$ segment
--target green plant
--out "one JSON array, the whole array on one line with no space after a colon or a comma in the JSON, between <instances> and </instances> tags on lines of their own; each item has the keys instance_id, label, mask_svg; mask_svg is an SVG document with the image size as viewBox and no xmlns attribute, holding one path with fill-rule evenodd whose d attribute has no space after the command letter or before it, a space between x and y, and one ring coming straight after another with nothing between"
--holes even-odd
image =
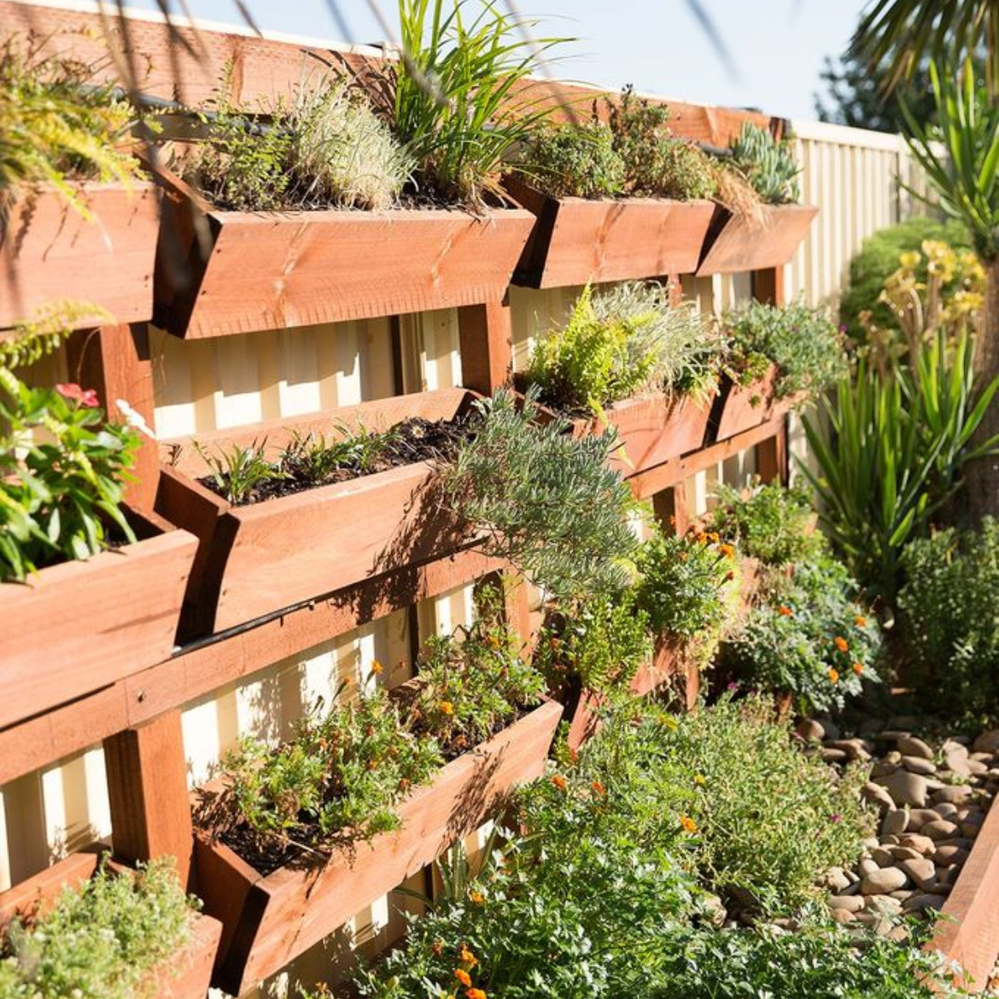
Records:
<instances>
[{"instance_id":1,"label":"green plant","mask_svg":"<svg viewBox=\"0 0 999 999\"><path fill-rule=\"evenodd\" d=\"M380 688L334 704L328 711L320 700L297 724L293 738L275 748L260 739L246 737L221 762L226 788L206 802L198 820L216 835L240 834L241 840L263 857L290 848L324 859L334 848L370 838L400 824L394 808L411 787L426 782L443 761L435 739L412 733L412 721L402 716L399 706Z\"/></svg>"},{"instance_id":2,"label":"green plant","mask_svg":"<svg viewBox=\"0 0 999 999\"><path fill-rule=\"evenodd\" d=\"M529 138L550 113L545 97L528 78L539 68L541 56L560 40L529 38L523 29L533 27L488 1L476 7L472 17L466 17L468 0L399 0L401 56L398 62L385 64L378 92L396 134L416 162L415 176L421 191L480 209L487 197L502 196L498 181L509 153Z\"/></svg>"},{"instance_id":3,"label":"green plant","mask_svg":"<svg viewBox=\"0 0 999 999\"><path fill-rule=\"evenodd\" d=\"M881 632L877 620L857 599L857 586L843 565L826 555L814 554L808 562L795 566L792 577L776 574L770 579L764 599L757 603L726 647L725 660L750 686L774 693L793 694L804 710L823 711L842 708L847 698L860 694L863 681L879 682L877 669L881 656Z\"/></svg>"},{"instance_id":4,"label":"green plant","mask_svg":"<svg viewBox=\"0 0 999 999\"><path fill-rule=\"evenodd\" d=\"M140 439L130 427L107 423L93 390L83 390L76 384L57 385L55 389L27 387L8 368L0 367L0 506L0 580L24 580L31 572L59 561L88 558L106 547L110 539L109 526L127 541L135 541L134 534L121 509L125 484L129 481Z\"/></svg>"},{"instance_id":5,"label":"green plant","mask_svg":"<svg viewBox=\"0 0 999 999\"><path fill-rule=\"evenodd\" d=\"M336 472L347 469L361 476L369 474L400 436L395 428L384 431L372 431L362 427L351 429L342 424L334 428L334 436L313 432L302 434L296 431L280 456L280 465L287 475L301 479L313 485L322 485Z\"/></svg>"},{"instance_id":6,"label":"green plant","mask_svg":"<svg viewBox=\"0 0 999 999\"><path fill-rule=\"evenodd\" d=\"M45 55L40 44L25 43L16 35L9 35L0 47L0 192L38 183L51 183L84 218L91 219L85 200L73 186L75 180L117 181L127 186L139 173L138 161L126 150L133 117L129 104L116 100L111 86L93 86L90 80L95 69L69 59Z\"/></svg>"},{"instance_id":7,"label":"green plant","mask_svg":"<svg viewBox=\"0 0 999 999\"><path fill-rule=\"evenodd\" d=\"M724 317L724 324L730 338L730 355L726 367L736 384L747 387L765 375L772 363L776 368L775 394L777 398L786 398L802 393L819 393L846 370L846 361L841 336L824 311L807 306L801 301L780 307L754 301Z\"/></svg>"},{"instance_id":8,"label":"green plant","mask_svg":"<svg viewBox=\"0 0 999 999\"><path fill-rule=\"evenodd\" d=\"M58 349L80 324L80 320L86 319L89 323L102 320L111 322L113 318L101 307L91 303L65 300L49 302L36 310L32 319L16 325L10 338L0 339L0 367L11 369L29 366Z\"/></svg>"},{"instance_id":9,"label":"green plant","mask_svg":"<svg viewBox=\"0 0 999 999\"><path fill-rule=\"evenodd\" d=\"M636 605L647 614L651 628L656 635L682 643L707 661L731 616L734 602L738 595L739 568L734 547L720 540L718 536L692 531L682 536L657 531L642 547L636 559L639 577L636 595Z\"/></svg>"},{"instance_id":10,"label":"green plant","mask_svg":"<svg viewBox=\"0 0 999 999\"><path fill-rule=\"evenodd\" d=\"M166 965L191 939L190 921L197 902L186 897L177 877L172 859L152 861L134 874L113 874L103 862L95 874L78 889L65 888L52 909L25 922L17 920L7 926L0 940L0 996L11 999L153 999L155 982L145 976L154 968Z\"/></svg>"},{"instance_id":11,"label":"green plant","mask_svg":"<svg viewBox=\"0 0 999 999\"><path fill-rule=\"evenodd\" d=\"M412 173L413 164L405 150L400 147L391 130L374 112L368 101L344 80L299 89L288 115L288 126L291 130L290 165L301 198L307 202L333 207L384 210L394 205Z\"/></svg>"},{"instance_id":12,"label":"green plant","mask_svg":"<svg viewBox=\"0 0 999 999\"><path fill-rule=\"evenodd\" d=\"M965 226L956 221L941 222L933 219L916 217L877 231L863 240L860 250L852 257L850 264L850 279L840 298L840 321L854 340L864 339L868 325L884 329L896 327L897 321L889 305L879 299L887 281L898 269L902 255L918 252L926 241L949 244L960 256L970 249L970 240ZM964 284L963 271L941 292L945 304ZM925 284L928 278L928 258L924 256L916 263L915 280Z\"/></svg>"},{"instance_id":13,"label":"green plant","mask_svg":"<svg viewBox=\"0 0 999 999\"><path fill-rule=\"evenodd\" d=\"M765 565L782 566L797 562L806 562L824 549L823 536L812 530L815 513L810 490L800 484L787 489L778 481L767 484L756 484L754 488L745 493L720 483L715 492L720 503L712 512L709 521L714 531L733 542L745 556L758 559Z\"/></svg>"},{"instance_id":14,"label":"green plant","mask_svg":"<svg viewBox=\"0 0 999 999\"><path fill-rule=\"evenodd\" d=\"M624 180L624 162L614 146L614 135L606 124L596 120L592 122L541 126L529 139L525 152L516 160L516 171L535 187L553 198L578 197L592 199L614 197L622 192Z\"/></svg>"},{"instance_id":15,"label":"green plant","mask_svg":"<svg viewBox=\"0 0 999 999\"><path fill-rule=\"evenodd\" d=\"M684 139L673 137L668 126L669 108L635 96L631 86L625 87L618 101L609 103L610 126L614 136L614 147L623 161L626 189L629 194L687 200L712 198L716 192L716 183L709 159L699 148Z\"/></svg>"},{"instance_id":16,"label":"green plant","mask_svg":"<svg viewBox=\"0 0 999 999\"><path fill-rule=\"evenodd\" d=\"M974 345L965 331L951 344L942 332L921 353L914 373L909 367L894 366L885 378L861 360L854 375L840 380L834 395L821 401L821 420L802 419L817 471L800 464L819 497L820 518L832 543L859 582L893 609L900 575L900 553L908 539L925 534L932 517L959 491L965 464L977 457L996 452L999 437L973 447L971 442L999 386L999 377L984 387L974 373Z\"/></svg>"},{"instance_id":17,"label":"green plant","mask_svg":"<svg viewBox=\"0 0 999 999\"><path fill-rule=\"evenodd\" d=\"M986 517L977 531L960 532L953 528L937 531L927 538L915 539L903 550L902 563L906 581L898 597L907 653L906 675L932 714L944 714L976 724L994 720L999 686L999 623L994 596L999 586L999 522Z\"/></svg>"},{"instance_id":18,"label":"green plant","mask_svg":"<svg viewBox=\"0 0 999 999\"><path fill-rule=\"evenodd\" d=\"M261 486L287 477L279 463L266 456L266 440L259 442L255 441L247 446L233 445L228 448L218 447L215 452L210 452L195 441L193 446L205 464L207 470L206 481L228 502L234 505L240 505L252 502Z\"/></svg>"},{"instance_id":19,"label":"green plant","mask_svg":"<svg viewBox=\"0 0 999 999\"><path fill-rule=\"evenodd\" d=\"M796 177L802 171L795 158L793 146L787 139L777 140L766 130L747 121L743 123L740 133L731 143L731 163L744 174L754 189L765 203L778 205L797 202L801 195Z\"/></svg>"},{"instance_id":20,"label":"green plant","mask_svg":"<svg viewBox=\"0 0 999 999\"><path fill-rule=\"evenodd\" d=\"M627 584L627 560L638 544L628 522L632 503L628 486L605 463L617 444L614 434L573 437L567 433L569 423L558 418L544 425L538 424L537 390L532 387L521 405L513 394L501 389L490 399L476 402L477 426L475 435L458 446L452 459L441 467L442 497L456 515L487 536L480 546L489 553L507 559L557 598L612 593Z\"/></svg>"}]
</instances>

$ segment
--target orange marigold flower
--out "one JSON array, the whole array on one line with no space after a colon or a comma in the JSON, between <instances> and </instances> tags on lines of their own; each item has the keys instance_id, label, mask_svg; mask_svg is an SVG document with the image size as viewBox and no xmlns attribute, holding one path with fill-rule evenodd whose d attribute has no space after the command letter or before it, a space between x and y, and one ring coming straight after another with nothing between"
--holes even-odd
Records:
<instances>
[{"instance_id":1,"label":"orange marigold flower","mask_svg":"<svg viewBox=\"0 0 999 999\"><path fill-rule=\"evenodd\" d=\"M864 669L864 665L859 662L854 662L852 665L853 672L858 676L862 674Z\"/></svg>"},{"instance_id":2,"label":"orange marigold flower","mask_svg":"<svg viewBox=\"0 0 999 999\"><path fill-rule=\"evenodd\" d=\"M477 891L472 891L469 896L470 900L475 904L481 904L485 901L485 897L481 892Z\"/></svg>"},{"instance_id":3,"label":"orange marigold flower","mask_svg":"<svg viewBox=\"0 0 999 999\"><path fill-rule=\"evenodd\" d=\"M836 636L834 639L834 645L839 651L844 653L848 651L848 645L847 640L840 636Z\"/></svg>"},{"instance_id":4,"label":"orange marigold flower","mask_svg":"<svg viewBox=\"0 0 999 999\"><path fill-rule=\"evenodd\" d=\"M691 834L697 832L698 828L697 824L692 818L685 814L682 814L680 821L681 825L684 831Z\"/></svg>"},{"instance_id":5,"label":"orange marigold flower","mask_svg":"<svg viewBox=\"0 0 999 999\"><path fill-rule=\"evenodd\" d=\"M778 614L782 616L788 617L792 617L794 616L793 612L791 608L785 605L781 605L778 609Z\"/></svg>"},{"instance_id":6,"label":"orange marigold flower","mask_svg":"<svg viewBox=\"0 0 999 999\"><path fill-rule=\"evenodd\" d=\"M372 661L371 668L371 672L375 675L381 675L384 670L384 665L377 659Z\"/></svg>"},{"instance_id":7,"label":"orange marigold flower","mask_svg":"<svg viewBox=\"0 0 999 999\"><path fill-rule=\"evenodd\" d=\"M467 987L471 985L471 978L468 972L465 969L459 968L454 971L454 977L463 985Z\"/></svg>"},{"instance_id":8,"label":"orange marigold flower","mask_svg":"<svg viewBox=\"0 0 999 999\"><path fill-rule=\"evenodd\" d=\"M839 675L838 671L834 668L830 668L828 672L828 676L831 683L836 684L839 680Z\"/></svg>"},{"instance_id":9,"label":"orange marigold flower","mask_svg":"<svg viewBox=\"0 0 999 999\"><path fill-rule=\"evenodd\" d=\"M602 795L606 795L606 789L604 785L598 780L594 780L591 785L592 788L597 794Z\"/></svg>"},{"instance_id":10,"label":"orange marigold flower","mask_svg":"<svg viewBox=\"0 0 999 999\"><path fill-rule=\"evenodd\" d=\"M473 966L478 963L478 959L475 956L464 944L460 950L459 957L462 963L468 964Z\"/></svg>"},{"instance_id":11,"label":"orange marigold flower","mask_svg":"<svg viewBox=\"0 0 999 999\"><path fill-rule=\"evenodd\" d=\"M442 714L449 715L453 715L454 709L452 702L444 700L446 701L440 701L439 708Z\"/></svg>"},{"instance_id":12,"label":"orange marigold flower","mask_svg":"<svg viewBox=\"0 0 999 999\"><path fill-rule=\"evenodd\" d=\"M486 992L478 988L470 988L466 990L466 995L467 999L487 999Z\"/></svg>"},{"instance_id":13,"label":"orange marigold flower","mask_svg":"<svg viewBox=\"0 0 999 999\"><path fill-rule=\"evenodd\" d=\"M556 774L551 779L551 783L560 791L565 792L567 789L567 783L564 777L560 774Z\"/></svg>"},{"instance_id":14,"label":"orange marigold flower","mask_svg":"<svg viewBox=\"0 0 999 999\"><path fill-rule=\"evenodd\" d=\"M735 549L731 544L723 543L718 546L719 553L728 558L735 558Z\"/></svg>"},{"instance_id":15,"label":"orange marigold flower","mask_svg":"<svg viewBox=\"0 0 999 999\"><path fill-rule=\"evenodd\" d=\"M696 541L702 544L706 544L708 540L708 536L704 531L696 533Z\"/></svg>"},{"instance_id":16,"label":"orange marigold flower","mask_svg":"<svg viewBox=\"0 0 999 999\"><path fill-rule=\"evenodd\" d=\"M861 628L866 627L867 623L867 619L861 615L855 616L855 622L856 626Z\"/></svg>"},{"instance_id":17,"label":"orange marigold flower","mask_svg":"<svg viewBox=\"0 0 999 999\"><path fill-rule=\"evenodd\" d=\"M489 645L494 649L498 649L500 646L500 639L495 635L490 635L488 639Z\"/></svg>"},{"instance_id":18,"label":"orange marigold flower","mask_svg":"<svg viewBox=\"0 0 999 999\"><path fill-rule=\"evenodd\" d=\"M720 540L720 534L717 532L709 532L708 536L710 540L714 543L718 543Z\"/></svg>"}]
</instances>

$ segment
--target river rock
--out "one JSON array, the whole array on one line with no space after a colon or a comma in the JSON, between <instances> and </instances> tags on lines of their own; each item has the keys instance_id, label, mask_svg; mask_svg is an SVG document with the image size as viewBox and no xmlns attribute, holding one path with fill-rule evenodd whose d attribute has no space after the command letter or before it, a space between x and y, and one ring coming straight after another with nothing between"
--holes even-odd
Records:
<instances>
[{"instance_id":1,"label":"river rock","mask_svg":"<svg viewBox=\"0 0 999 999\"><path fill-rule=\"evenodd\" d=\"M915 773L924 776L930 776L936 772L936 767L932 760L928 760L917 756L903 756L902 761L902 766L911 773Z\"/></svg>"},{"instance_id":2,"label":"river rock","mask_svg":"<svg viewBox=\"0 0 999 999\"><path fill-rule=\"evenodd\" d=\"M869 781L863 787L861 793L865 800L878 805L890 811L895 810L896 806L894 801L886 789L878 784Z\"/></svg>"},{"instance_id":3,"label":"river rock","mask_svg":"<svg viewBox=\"0 0 999 999\"><path fill-rule=\"evenodd\" d=\"M940 866L961 865L966 861L969 854L968 850L956 845L940 845L936 850L934 856L934 861Z\"/></svg>"},{"instance_id":4,"label":"river rock","mask_svg":"<svg viewBox=\"0 0 999 999\"><path fill-rule=\"evenodd\" d=\"M822 746L819 752L820 757L824 763L835 763L847 761L847 754L844 750L832 747Z\"/></svg>"},{"instance_id":5,"label":"river rock","mask_svg":"<svg viewBox=\"0 0 999 999\"><path fill-rule=\"evenodd\" d=\"M967 785L949 785L934 791L932 798L934 805L944 803L962 804L968 799L972 792L972 788Z\"/></svg>"},{"instance_id":6,"label":"river rock","mask_svg":"<svg viewBox=\"0 0 999 999\"><path fill-rule=\"evenodd\" d=\"M871 857L880 868L890 867L895 865L895 861L889 849L879 846L870 850Z\"/></svg>"},{"instance_id":7,"label":"river rock","mask_svg":"<svg viewBox=\"0 0 999 999\"><path fill-rule=\"evenodd\" d=\"M920 738L913 736L906 736L899 739L897 743L897 749L904 756L920 757L928 760L932 760L934 756L934 752L930 746Z\"/></svg>"},{"instance_id":8,"label":"river rock","mask_svg":"<svg viewBox=\"0 0 999 999\"><path fill-rule=\"evenodd\" d=\"M937 820L942 817L935 809L922 808L920 809L913 809L908 811L909 821L908 827L909 831L918 832L925 823Z\"/></svg>"},{"instance_id":9,"label":"river rock","mask_svg":"<svg viewBox=\"0 0 999 999\"><path fill-rule=\"evenodd\" d=\"M921 808L925 806L927 799L927 786L925 777L904 770L900 770L892 774L877 780L885 789L897 807L905 805Z\"/></svg>"},{"instance_id":10,"label":"river rock","mask_svg":"<svg viewBox=\"0 0 999 999\"><path fill-rule=\"evenodd\" d=\"M900 839L901 845L910 847L918 853L923 855L932 854L936 851L936 844L928 837L915 833L906 833Z\"/></svg>"},{"instance_id":11,"label":"river rock","mask_svg":"<svg viewBox=\"0 0 999 999\"><path fill-rule=\"evenodd\" d=\"M949 839L958 835L960 830L958 825L946 819L939 819L934 821L926 823L920 830L921 834L928 837L936 842Z\"/></svg>"},{"instance_id":12,"label":"river rock","mask_svg":"<svg viewBox=\"0 0 999 999\"><path fill-rule=\"evenodd\" d=\"M844 909L852 913L860 911L865 907L865 899L860 895L848 895L846 896L833 896L828 899L828 905L833 909Z\"/></svg>"},{"instance_id":13,"label":"river rock","mask_svg":"<svg viewBox=\"0 0 999 999\"><path fill-rule=\"evenodd\" d=\"M924 911L929 909L938 910L942 907L945 901L943 897L928 893L915 895L903 903L903 908L907 911Z\"/></svg>"},{"instance_id":14,"label":"river rock","mask_svg":"<svg viewBox=\"0 0 999 999\"><path fill-rule=\"evenodd\" d=\"M924 857L917 859L899 861L898 866L919 888L926 889L930 884L934 884L938 881L937 869L932 860Z\"/></svg>"},{"instance_id":15,"label":"river rock","mask_svg":"<svg viewBox=\"0 0 999 999\"><path fill-rule=\"evenodd\" d=\"M821 742L826 736L825 729L821 723L813 719L804 719L795 730L797 735L806 742Z\"/></svg>"},{"instance_id":16,"label":"river rock","mask_svg":"<svg viewBox=\"0 0 999 999\"><path fill-rule=\"evenodd\" d=\"M831 910L831 918L837 923L845 925L853 923L855 920L854 914L846 909L836 908Z\"/></svg>"},{"instance_id":17,"label":"river rock","mask_svg":"<svg viewBox=\"0 0 999 999\"><path fill-rule=\"evenodd\" d=\"M957 805L950 802L942 802L935 805L932 810L939 818L951 821L955 821L960 810ZM936 821L931 819L927 821Z\"/></svg>"},{"instance_id":18,"label":"river rock","mask_svg":"<svg viewBox=\"0 0 999 999\"><path fill-rule=\"evenodd\" d=\"M999 729L995 729L986 732L979 735L975 740L972 747L973 751L994 754L999 752Z\"/></svg>"},{"instance_id":19,"label":"river rock","mask_svg":"<svg viewBox=\"0 0 999 999\"><path fill-rule=\"evenodd\" d=\"M861 885L861 891L866 895L874 895L885 894L904 887L907 881L907 875L897 867L890 867L876 870L864 876Z\"/></svg>"},{"instance_id":20,"label":"river rock","mask_svg":"<svg viewBox=\"0 0 999 999\"><path fill-rule=\"evenodd\" d=\"M857 863L857 870L860 875L862 880L871 874L877 872L880 868L876 861L866 856ZM866 889L861 888L862 891Z\"/></svg>"},{"instance_id":21,"label":"river rock","mask_svg":"<svg viewBox=\"0 0 999 999\"><path fill-rule=\"evenodd\" d=\"M890 851L897 861L912 859L920 859L923 855L910 847L898 845L900 846L891 846Z\"/></svg>"}]
</instances>

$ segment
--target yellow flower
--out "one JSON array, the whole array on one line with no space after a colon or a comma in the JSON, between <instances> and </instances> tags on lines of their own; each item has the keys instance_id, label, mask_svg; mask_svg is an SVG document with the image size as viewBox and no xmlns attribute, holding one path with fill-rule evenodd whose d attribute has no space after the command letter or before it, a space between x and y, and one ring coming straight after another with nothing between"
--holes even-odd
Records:
<instances>
[{"instance_id":1,"label":"yellow flower","mask_svg":"<svg viewBox=\"0 0 999 999\"><path fill-rule=\"evenodd\" d=\"M731 544L723 543L718 546L719 551L725 558L735 558L735 549Z\"/></svg>"},{"instance_id":2,"label":"yellow flower","mask_svg":"<svg viewBox=\"0 0 999 999\"><path fill-rule=\"evenodd\" d=\"M454 707L451 701L444 700L440 702L439 709L442 714L450 716L454 714Z\"/></svg>"},{"instance_id":3,"label":"yellow flower","mask_svg":"<svg viewBox=\"0 0 999 999\"><path fill-rule=\"evenodd\" d=\"M685 832L692 834L697 832L698 827L695 821L690 817L683 813L680 820L681 826Z\"/></svg>"},{"instance_id":4,"label":"yellow flower","mask_svg":"<svg viewBox=\"0 0 999 999\"><path fill-rule=\"evenodd\" d=\"M485 900L484 896L481 892L475 891L471 891L469 897L472 903L477 904L482 904Z\"/></svg>"},{"instance_id":5,"label":"yellow flower","mask_svg":"<svg viewBox=\"0 0 999 999\"><path fill-rule=\"evenodd\" d=\"M834 668L830 668L828 672L828 676L831 683L834 684L838 683L839 679L839 675L838 671Z\"/></svg>"},{"instance_id":6,"label":"yellow flower","mask_svg":"<svg viewBox=\"0 0 999 999\"><path fill-rule=\"evenodd\" d=\"M478 963L478 960L472 952L466 946L462 946L459 954L460 962L473 966Z\"/></svg>"},{"instance_id":7,"label":"yellow flower","mask_svg":"<svg viewBox=\"0 0 999 999\"><path fill-rule=\"evenodd\" d=\"M384 665L377 659L372 661L371 668L371 672L375 675L381 675L384 671Z\"/></svg>"},{"instance_id":8,"label":"yellow flower","mask_svg":"<svg viewBox=\"0 0 999 999\"><path fill-rule=\"evenodd\" d=\"M704 776L700 774L696 774L694 778L694 783L699 786L704 786L706 783Z\"/></svg>"},{"instance_id":9,"label":"yellow flower","mask_svg":"<svg viewBox=\"0 0 999 999\"><path fill-rule=\"evenodd\" d=\"M855 616L855 622L856 626L861 628L866 627L867 621L865 617L861 615Z\"/></svg>"},{"instance_id":10,"label":"yellow flower","mask_svg":"<svg viewBox=\"0 0 999 999\"><path fill-rule=\"evenodd\" d=\"M465 969L459 968L454 971L454 977L463 985L467 987L471 986L471 978L468 972Z\"/></svg>"}]
</instances>

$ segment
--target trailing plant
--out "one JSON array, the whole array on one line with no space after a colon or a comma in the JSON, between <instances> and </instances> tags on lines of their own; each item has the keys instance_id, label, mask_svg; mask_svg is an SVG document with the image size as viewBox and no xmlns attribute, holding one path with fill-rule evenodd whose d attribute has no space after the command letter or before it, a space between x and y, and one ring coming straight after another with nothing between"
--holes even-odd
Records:
<instances>
[{"instance_id":1,"label":"trailing plant","mask_svg":"<svg viewBox=\"0 0 999 999\"><path fill-rule=\"evenodd\" d=\"M999 677L999 618L994 597L999 587L999 522L986 517L978 531L961 532L953 528L936 531L926 538L913 539L902 552L902 566L906 581L898 597L906 649L906 677L930 712L958 717L972 725L995 720Z\"/></svg>"},{"instance_id":2,"label":"trailing plant","mask_svg":"<svg viewBox=\"0 0 999 999\"><path fill-rule=\"evenodd\" d=\"M602 407L644 391L656 390L705 398L715 381L714 367L723 343L706 335L704 320L692 306L670 306L666 289L656 284L629 283L595 296L588 285L579 297L565 326L551 331L534 346L524 380L541 388L543 400L561 410L572 412L590 409L600 413Z\"/></svg>"},{"instance_id":3,"label":"trailing plant","mask_svg":"<svg viewBox=\"0 0 999 999\"><path fill-rule=\"evenodd\" d=\"M641 547L636 560L639 578L636 595L637 606L647 614L653 633L665 639L681 643L707 661L730 619L738 597L739 571L735 548L716 535L692 530L681 536L658 532Z\"/></svg>"},{"instance_id":4,"label":"trailing plant","mask_svg":"<svg viewBox=\"0 0 999 999\"><path fill-rule=\"evenodd\" d=\"M779 400L802 393L817 394L846 371L846 360L841 336L824 311L807 306L801 301L780 307L755 301L726 315L723 322L730 339L730 355L726 368L737 385L747 387L766 375L771 365L776 366L775 395Z\"/></svg>"},{"instance_id":5,"label":"trailing plant","mask_svg":"<svg viewBox=\"0 0 999 999\"><path fill-rule=\"evenodd\" d=\"M878 669L881 655L881 632L875 616L857 600L857 587L842 564L826 555L813 554L809 562L797 565L791 578L777 573L771 577L765 597L750 612L723 652L725 663L754 688L782 694L793 694L804 710L819 711L842 709L847 698L860 694L863 681L879 682Z\"/></svg>"},{"instance_id":6,"label":"trailing plant","mask_svg":"<svg viewBox=\"0 0 999 999\"><path fill-rule=\"evenodd\" d=\"M974 344L965 332L951 342L941 331L929 346L922 348L915 371L895 364L884 378L861 359L853 376L841 378L833 395L822 400L820 419L802 418L817 472L802 463L800 468L817 492L821 519L832 544L857 579L893 611L900 578L900 554L910 538L925 535L934 516L960 489L965 465L976 457L997 452L999 437L974 446L971 442L999 386L999 377L984 387L974 374Z\"/></svg>"},{"instance_id":7,"label":"trailing plant","mask_svg":"<svg viewBox=\"0 0 999 999\"><path fill-rule=\"evenodd\" d=\"M452 459L441 467L442 498L472 529L487 533L481 548L493 555L507 559L556 598L613 593L628 582L627 560L638 545L629 523L630 491L619 475L605 465L617 443L614 433L571 437L568 423L560 418L543 425L538 423L537 390L532 386L522 404L506 389L474 405L480 421L474 436L459 444Z\"/></svg>"},{"instance_id":8,"label":"trailing plant","mask_svg":"<svg viewBox=\"0 0 999 999\"><path fill-rule=\"evenodd\" d=\"M712 198L717 188L714 171L706 154L691 142L673 136L668 126L670 111L666 105L657 105L635 95L632 86L624 88L618 101L609 103L609 119L614 138L614 147L623 160L626 190L630 194L687 200Z\"/></svg>"},{"instance_id":9,"label":"trailing plant","mask_svg":"<svg viewBox=\"0 0 999 999\"><path fill-rule=\"evenodd\" d=\"M205 797L198 822L222 838L233 838L252 853L279 863L285 850L323 861L333 850L399 827L395 807L411 788L427 781L443 763L440 747L434 738L413 733L414 723L382 689L374 688L347 700L336 700L328 710L321 699L296 725L293 737L275 748L259 738L246 737L220 761L225 783L223 791Z\"/></svg>"},{"instance_id":10,"label":"trailing plant","mask_svg":"<svg viewBox=\"0 0 999 999\"><path fill-rule=\"evenodd\" d=\"M88 558L106 548L114 534L129 542L136 538L120 507L139 444L138 434L128 426L107 423L94 391L70 383L53 388L29 388L8 369L0 366L0 518L0 580L25 580L32 572L59 561Z\"/></svg>"},{"instance_id":11,"label":"trailing plant","mask_svg":"<svg viewBox=\"0 0 999 999\"><path fill-rule=\"evenodd\" d=\"M37 309L31 320L19 323L13 329L12 335L0 339L0 367L11 369L29 366L58 349L80 324L81 319L93 323L103 320L111 322L114 318L99 305L72 300L51 301Z\"/></svg>"},{"instance_id":12,"label":"trailing plant","mask_svg":"<svg viewBox=\"0 0 999 999\"><path fill-rule=\"evenodd\" d=\"M595 119L589 122L543 126L530 136L525 151L517 158L515 169L528 183L553 198L577 197L592 199L616 197L623 189L625 172L623 159L614 147L614 137L608 125Z\"/></svg>"},{"instance_id":13,"label":"trailing plant","mask_svg":"<svg viewBox=\"0 0 999 999\"><path fill-rule=\"evenodd\" d=\"M139 173L139 164L128 150L130 130L134 116L130 105L115 98L113 87L93 84L96 67L44 52L42 43L14 35L8 36L0 47L0 194L34 184L47 183L53 185L83 218L91 218L86 202L73 183L80 180L117 181L128 186Z\"/></svg>"},{"instance_id":14,"label":"trailing plant","mask_svg":"<svg viewBox=\"0 0 999 999\"><path fill-rule=\"evenodd\" d=\"M714 531L735 543L743 554L771 566L783 566L798 562L806 562L823 551L825 544L822 535L813 530L815 515L811 491L800 483L787 489L779 482L757 484L751 489L743 492L721 483L716 489L718 504L711 513L709 522Z\"/></svg>"},{"instance_id":15,"label":"trailing plant","mask_svg":"<svg viewBox=\"0 0 999 999\"><path fill-rule=\"evenodd\" d=\"M801 169L796 160L792 144L786 139L778 140L767 130L745 121L737 138L733 140L730 146L732 165L744 174L754 189L765 203L777 205L799 202L800 191L797 179Z\"/></svg>"},{"instance_id":16,"label":"trailing plant","mask_svg":"<svg viewBox=\"0 0 999 999\"><path fill-rule=\"evenodd\" d=\"M27 920L16 920L7 926L0 941L0 996L9 999L154 999L156 982L147 975L156 967L165 966L191 941L191 919L198 903L185 895L171 859L154 860L133 874L113 874L103 861L94 875L78 888L65 887L52 909Z\"/></svg>"},{"instance_id":17,"label":"trailing plant","mask_svg":"<svg viewBox=\"0 0 999 999\"><path fill-rule=\"evenodd\" d=\"M525 22L489 2L476 6L469 17L467 0L399 0L401 56L398 62L385 63L377 86L379 105L416 164L415 177L419 191L480 209L490 197L502 198L499 178L512 151L528 140L551 112L544 93L528 78L539 69L542 57L561 39L528 37L534 22Z\"/></svg>"}]
</instances>

